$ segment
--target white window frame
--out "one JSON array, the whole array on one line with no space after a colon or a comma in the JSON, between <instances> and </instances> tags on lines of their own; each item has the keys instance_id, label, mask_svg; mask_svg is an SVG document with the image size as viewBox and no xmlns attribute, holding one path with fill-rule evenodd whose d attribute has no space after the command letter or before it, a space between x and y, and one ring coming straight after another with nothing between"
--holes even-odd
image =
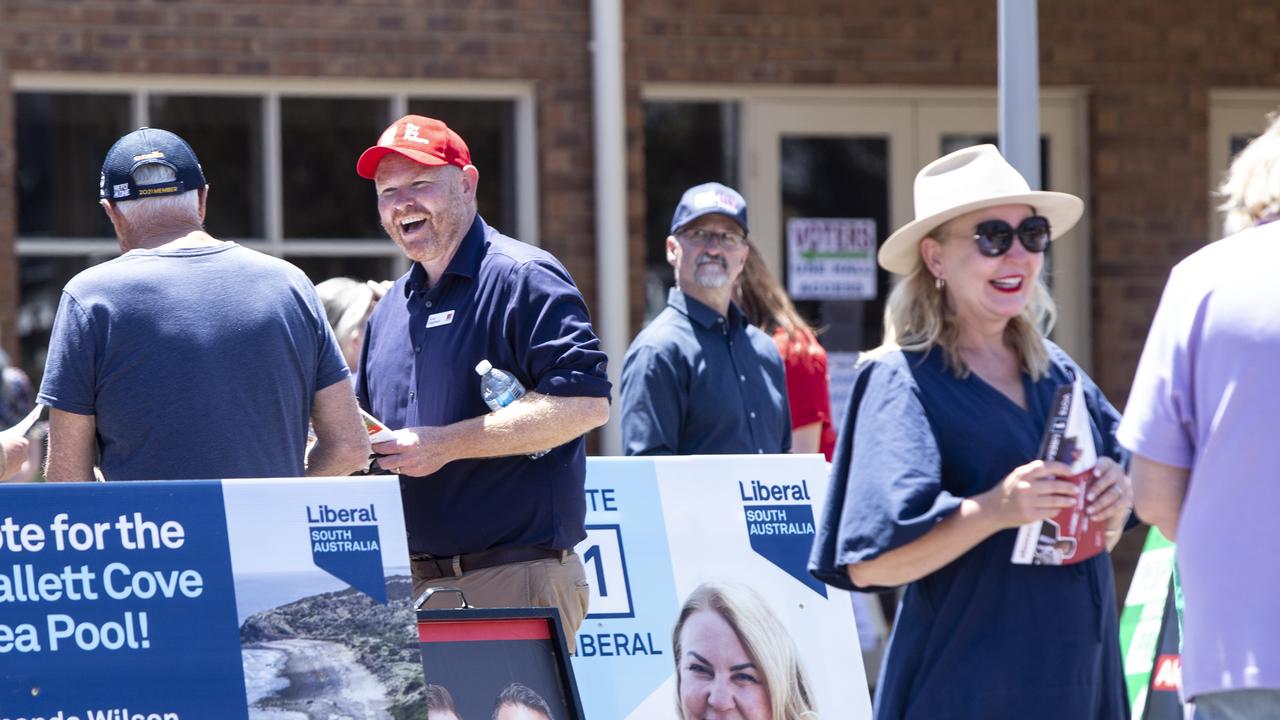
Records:
<instances>
[{"instance_id":1,"label":"white window frame","mask_svg":"<svg viewBox=\"0 0 1280 720\"><path fill-rule=\"evenodd\" d=\"M1216 208L1220 203L1217 193L1218 188L1225 176L1231 162L1230 143L1233 136L1244 134L1260 135L1268 126L1267 115L1280 109L1280 90L1239 89L1211 89L1209 93L1208 164L1208 238L1210 242L1221 239L1223 231L1223 214Z\"/></svg>"},{"instance_id":2,"label":"white window frame","mask_svg":"<svg viewBox=\"0 0 1280 720\"><path fill-rule=\"evenodd\" d=\"M299 97L346 99L377 98L388 100L388 124L407 113L410 99L430 98L448 100L506 100L514 102L516 176L513 183L516 209L516 236L530 244L539 245L536 90L532 82L395 80L344 80L297 78L238 78L218 76L140 75L91 75L75 73L14 72L11 77L12 92L35 92L128 95L131 103L131 127L147 125L150 95L157 94L205 97L227 95L261 98L264 187L264 238L231 238L246 246L276 256L339 257L385 257L391 259L397 272L407 270L407 262L394 244L363 239L284 239L283 214L280 120L280 99ZM15 248L19 256L117 255L119 246L114 239L62 237L52 238L17 237Z\"/></svg>"}]
</instances>

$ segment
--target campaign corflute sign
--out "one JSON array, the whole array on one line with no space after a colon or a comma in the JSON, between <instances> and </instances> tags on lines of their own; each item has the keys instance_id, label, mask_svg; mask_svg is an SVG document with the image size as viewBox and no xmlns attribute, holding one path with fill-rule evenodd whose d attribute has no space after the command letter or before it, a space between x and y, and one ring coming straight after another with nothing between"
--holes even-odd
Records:
<instances>
[{"instance_id":1,"label":"campaign corflute sign","mask_svg":"<svg viewBox=\"0 0 1280 720\"><path fill-rule=\"evenodd\" d=\"M820 455L589 459L587 477L588 539L578 546L592 587L590 611L577 634L573 663L586 717L622 720L670 720L678 703L687 719L712 713L710 695L714 677L749 662L756 673L773 664L750 653L788 653L798 659L805 690L816 716L856 720L871 717L853 605L848 593L821 585L805 570L814 534L814 520L826 495L828 467ZM758 677L754 680L779 690L769 698L752 697L745 681L738 681L738 706L760 708L761 703L771 702L792 679ZM681 624L682 607L733 607L729 613L690 612ZM677 666L677 640L684 642L685 661Z\"/></svg>"},{"instance_id":2,"label":"campaign corflute sign","mask_svg":"<svg viewBox=\"0 0 1280 720\"><path fill-rule=\"evenodd\" d=\"M398 486L394 478L133 482L0 487L0 718L55 718L59 720L173 720L342 716L357 717L426 716L421 700L396 683L396 652L416 666L416 631L408 599L407 552ZM386 625L373 632L352 618L375 620Z\"/></svg>"}]
</instances>

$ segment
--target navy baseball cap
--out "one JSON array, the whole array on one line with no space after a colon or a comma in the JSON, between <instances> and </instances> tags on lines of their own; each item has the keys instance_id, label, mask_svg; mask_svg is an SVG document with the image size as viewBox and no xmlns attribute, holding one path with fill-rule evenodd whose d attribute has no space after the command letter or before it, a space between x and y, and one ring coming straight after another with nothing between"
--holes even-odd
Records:
<instances>
[{"instance_id":1,"label":"navy baseball cap","mask_svg":"<svg viewBox=\"0 0 1280 720\"><path fill-rule=\"evenodd\" d=\"M673 216L670 233L675 233L692 221L705 215L714 213L724 215L735 221L742 229L744 233L748 232L747 211L746 202L742 195L735 190L717 182L709 182L692 187L684 192Z\"/></svg>"},{"instance_id":2,"label":"navy baseball cap","mask_svg":"<svg viewBox=\"0 0 1280 720\"><path fill-rule=\"evenodd\" d=\"M207 185L203 172L194 152L187 142L174 133L161 129L142 127L120 138L109 150L103 164L100 179L99 197L114 202L158 196L172 195L203 188ZM171 181L140 186L135 183L132 176L137 167L151 163L163 164L174 170L176 177Z\"/></svg>"}]
</instances>

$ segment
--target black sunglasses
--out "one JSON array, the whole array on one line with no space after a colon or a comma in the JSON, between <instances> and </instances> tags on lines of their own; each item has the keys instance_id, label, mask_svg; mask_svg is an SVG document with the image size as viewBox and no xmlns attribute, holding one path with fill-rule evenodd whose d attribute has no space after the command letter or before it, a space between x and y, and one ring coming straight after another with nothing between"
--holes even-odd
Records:
<instances>
[{"instance_id":1,"label":"black sunglasses","mask_svg":"<svg viewBox=\"0 0 1280 720\"><path fill-rule=\"evenodd\" d=\"M1005 254L1011 248L1015 235L1027 251L1033 253L1045 252L1051 241L1051 228L1048 219L1042 216L1035 215L1026 218L1015 228L1003 220L995 219L982 222L976 226L974 237L981 255L995 257Z\"/></svg>"}]
</instances>

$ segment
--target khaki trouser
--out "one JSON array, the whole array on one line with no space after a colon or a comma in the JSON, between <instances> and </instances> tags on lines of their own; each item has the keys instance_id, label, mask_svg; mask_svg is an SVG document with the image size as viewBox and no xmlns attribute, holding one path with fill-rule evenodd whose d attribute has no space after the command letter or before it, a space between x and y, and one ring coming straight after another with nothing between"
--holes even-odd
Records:
<instances>
[{"instance_id":1,"label":"khaki trouser","mask_svg":"<svg viewBox=\"0 0 1280 720\"><path fill-rule=\"evenodd\" d=\"M514 563L467 572L459 577L446 577L429 580L422 580L414 563L413 597L417 598L427 588L452 587L461 589L469 605L482 608L523 607L552 607L558 609L570 653L575 651L576 632L588 610L589 588L581 560L576 553L569 553L563 560L554 558ZM448 595L443 601L433 600L424 609L443 607L445 603L455 604L456 596Z\"/></svg>"}]
</instances>

